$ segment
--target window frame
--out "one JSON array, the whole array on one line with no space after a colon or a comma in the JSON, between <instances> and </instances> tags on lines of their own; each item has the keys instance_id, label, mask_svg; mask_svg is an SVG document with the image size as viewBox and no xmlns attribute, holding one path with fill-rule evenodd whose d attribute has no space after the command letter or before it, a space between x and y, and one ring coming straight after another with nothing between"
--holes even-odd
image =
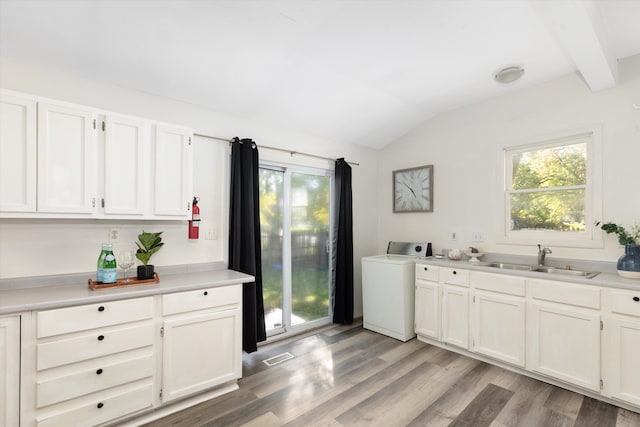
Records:
<instances>
[{"instance_id":1,"label":"window frame","mask_svg":"<svg viewBox=\"0 0 640 427\"><path fill-rule=\"evenodd\" d=\"M602 218L602 155L601 150L602 132L600 124L586 127L560 132L531 140L518 145L504 147L501 151L501 158L503 174L502 187L501 237L498 243L520 245L530 245L540 243L551 246L581 248L603 248L602 234L593 222ZM551 187L552 191L556 190L585 189L585 231L577 232L565 232L549 230L511 230L511 195L529 191L513 190L512 161L513 156L524 152L533 151L574 144L586 143L587 156L586 169L586 184L582 186ZM545 191L545 189L539 189L533 191Z\"/></svg>"}]
</instances>

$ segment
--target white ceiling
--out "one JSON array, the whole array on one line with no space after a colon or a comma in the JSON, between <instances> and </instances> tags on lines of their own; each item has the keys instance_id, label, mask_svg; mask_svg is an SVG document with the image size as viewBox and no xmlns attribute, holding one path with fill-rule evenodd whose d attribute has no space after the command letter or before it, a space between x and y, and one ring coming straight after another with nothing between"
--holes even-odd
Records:
<instances>
[{"instance_id":1,"label":"white ceiling","mask_svg":"<svg viewBox=\"0 0 640 427\"><path fill-rule=\"evenodd\" d=\"M121 0L0 0L0 55L64 69L121 86L192 103L240 117L303 132L331 140L381 148L434 115L577 71L593 91L616 85L616 60L640 53L640 1L636 0L327 0L323 1ZM527 70L520 81L508 87L496 85L492 78L496 70L511 65L521 65Z\"/></svg>"}]
</instances>

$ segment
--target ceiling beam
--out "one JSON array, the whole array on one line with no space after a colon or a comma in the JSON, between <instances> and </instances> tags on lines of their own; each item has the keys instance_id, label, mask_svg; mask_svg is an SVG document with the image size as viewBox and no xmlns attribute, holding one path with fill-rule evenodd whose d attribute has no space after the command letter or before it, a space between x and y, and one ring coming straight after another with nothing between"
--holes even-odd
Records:
<instances>
[{"instance_id":1,"label":"ceiling beam","mask_svg":"<svg viewBox=\"0 0 640 427\"><path fill-rule=\"evenodd\" d=\"M592 91L604 90L615 86L617 82L617 61L610 52L597 6L593 0L578 0L548 1L530 0L531 4L552 34L556 41L565 53L573 62Z\"/></svg>"}]
</instances>

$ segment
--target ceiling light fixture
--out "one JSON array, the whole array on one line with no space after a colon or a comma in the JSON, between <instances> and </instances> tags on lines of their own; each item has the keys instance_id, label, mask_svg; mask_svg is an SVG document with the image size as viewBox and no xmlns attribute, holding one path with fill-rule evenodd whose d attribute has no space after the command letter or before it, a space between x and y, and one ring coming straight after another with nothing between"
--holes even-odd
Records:
<instances>
[{"instance_id":1,"label":"ceiling light fixture","mask_svg":"<svg viewBox=\"0 0 640 427\"><path fill-rule=\"evenodd\" d=\"M521 78L524 73L524 68L517 66L510 67L504 68L495 73L494 78L495 81L501 84L509 84L513 83Z\"/></svg>"}]
</instances>

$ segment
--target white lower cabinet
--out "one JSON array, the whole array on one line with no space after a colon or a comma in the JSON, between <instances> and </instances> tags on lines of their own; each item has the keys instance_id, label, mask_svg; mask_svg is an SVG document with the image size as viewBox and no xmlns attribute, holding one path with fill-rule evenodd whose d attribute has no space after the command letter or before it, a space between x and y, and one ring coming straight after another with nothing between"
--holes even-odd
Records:
<instances>
[{"instance_id":1,"label":"white lower cabinet","mask_svg":"<svg viewBox=\"0 0 640 427\"><path fill-rule=\"evenodd\" d=\"M442 341L465 349L469 349L469 289L457 286L444 285L442 288Z\"/></svg>"},{"instance_id":2,"label":"white lower cabinet","mask_svg":"<svg viewBox=\"0 0 640 427\"><path fill-rule=\"evenodd\" d=\"M213 288L31 312L21 328L20 316L0 317L0 427L41 427L114 425L137 416L153 417L152 410L182 398L181 409L191 401L196 403L200 392L209 392L213 395L220 395L234 389L234 383L242 374L242 283L234 283Z\"/></svg>"},{"instance_id":3,"label":"white lower cabinet","mask_svg":"<svg viewBox=\"0 0 640 427\"><path fill-rule=\"evenodd\" d=\"M442 341L448 344L454 345L465 349L469 348L470 305L469 300L470 296L469 285L469 271L467 270L448 268L441 268L439 276L442 287L442 306L441 310L442 328Z\"/></svg>"},{"instance_id":4,"label":"white lower cabinet","mask_svg":"<svg viewBox=\"0 0 640 427\"><path fill-rule=\"evenodd\" d=\"M636 411L640 411L640 291L614 288L601 285L595 280L589 283L577 283L482 271L419 263L416 267L416 331L419 340L503 366L510 365L520 373L568 387Z\"/></svg>"},{"instance_id":5,"label":"white lower cabinet","mask_svg":"<svg viewBox=\"0 0 640 427\"><path fill-rule=\"evenodd\" d=\"M438 283L439 277L439 268L421 264L417 264L415 273L416 281L415 310L415 333L421 335L436 339L440 338L440 313L439 304L440 300L439 296L440 292L440 288Z\"/></svg>"},{"instance_id":6,"label":"white lower cabinet","mask_svg":"<svg viewBox=\"0 0 640 427\"><path fill-rule=\"evenodd\" d=\"M549 304L530 303L529 308L529 369L594 391L599 391L600 387L600 314L578 309L569 309Z\"/></svg>"},{"instance_id":7,"label":"white lower cabinet","mask_svg":"<svg viewBox=\"0 0 640 427\"><path fill-rule=\"evenodd\" d=\"M473 351L521 367L525 367L525 306L524 299L514 297L484 293L476 293L474 297L473 338Z\"/></svg>"},{"instance_id":8,"label":"white lower cabinet","mask_svg":"<svg viewBox=\"0 0 640 427\"><path fill-rule=\"evenodd\" d=\"M241 377L242 372L241 325L241 311L242 289L239 285L167 295L163 296L163 316L162 385L162 403L167 402L193 394L236 379Z\"/></svg>"},{"instance_id":9,"label":"white lower cabinet","mask_svg":"<svg viewBox=\"0 0 640 427\"><path fill-rule=\"evenodd\" d=\"M34 369L35 386L33 399L35 426L83 425L91 426L109 422L152 407L154 400L154 374L156 329L154 325L154 297L142 298L43 311L34 313L34 338L35 342ZM23 425L34 425L26 420Z\"/></svg>"},{"instance_id":10,"label":"white lower cabinet","mask_svg":"<svg viewBox=\"0 0 640 427\"><path fill-rule=\"evenodd\" d=\"M0 427L17 427L19 424L19 419L20 403L19 399L20 393L20 316L12 316L10 317L0 317Z\"/></svg>"},{"instance_id":11,"label":"white lower cabinet","mask_svg":"<svg viewBox=\"0 0 640 427\"><path fill-rule=\"evenodd\" d=\"M640 406L640 291L614 290L604 290L605 315L604 320L603 372L604 378L604 392L609 396L619 400Z\"/></svg>"},{"instance_id":12,"label":"white lower cabinet","mask_svg":"<svg viewBox=\"0 0 640 427\"><path fill-rule=\"evenodd\" d=\"M529 280L528 284L531 301L528 305L528 369L544 374L593 391L600 391L600 364L601 338L600 291L599 287L544 280Z\"/></svg>"},{"instance_id":13,"label":"white lower cabinet","mask_svg":"<svg viewBox=\"0 0 640 427\"><path fill-rule=\"evenodd\" d=\"M495 274L471 272L471 285L473 289L472 344L472 351L521 367L525 367L525 280L522 278Z\"/></svg>"}]
</instances>

